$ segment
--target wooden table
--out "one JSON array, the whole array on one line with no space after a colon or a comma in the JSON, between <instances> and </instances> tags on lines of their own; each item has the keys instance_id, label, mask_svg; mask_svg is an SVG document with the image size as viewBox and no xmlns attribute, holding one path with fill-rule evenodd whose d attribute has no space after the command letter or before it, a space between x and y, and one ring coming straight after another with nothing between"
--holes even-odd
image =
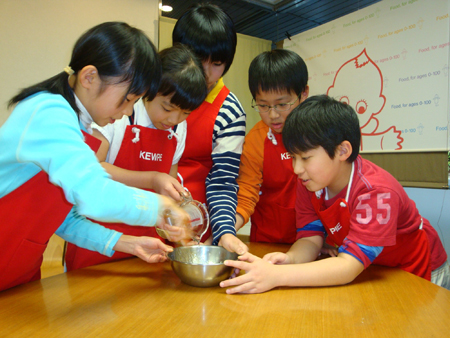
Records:
<instances>
[{"instance_id":1,"label":"wooden table","mask_svg":"<svg viewBox=\"0 0 450 338\"><path fill-rule=\"evenodd\" d=\"M148 264L138 259L130 259L69 272L24 285L0 293L0 336L15 337L227 337L444 337L450 337L450 292L418 277L400 270L376 266L371 266L349 285L337 287L309 288L278 288L266 293L257 295L227 295L221 287L197 288L183 284L173 272L169 263ZM261 257L266 252L287 250L288 246L267 244L249 243L250 251Z\"/></svg>"}]
</instances>

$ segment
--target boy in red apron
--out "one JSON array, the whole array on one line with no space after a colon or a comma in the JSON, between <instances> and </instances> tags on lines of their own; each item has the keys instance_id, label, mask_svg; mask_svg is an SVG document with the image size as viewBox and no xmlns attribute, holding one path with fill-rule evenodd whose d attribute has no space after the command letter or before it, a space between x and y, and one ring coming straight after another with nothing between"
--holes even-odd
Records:
<instances>
[{"instance_id":1,"label":"boy in red apron","mask_svg":"<svg viewBox=\"0 0 450 338\"><path fill-rule=\"evenodd\" d=\"M254 100L253 107L260 114L261 120L249 132L246 136L241 160L238 182L239 186L236 222L236 230L240 229L251 218L250 241L281 243L293 243L296 239L295 212L295 199L297 178L292 169L292 161L282 142L282 133L285 120L292 110L307 98L309 90L307 85L308 73L306 65L300 56L295 52L280 49L262 53L252 61L249 71L249 86ZM235 235L225 234L218 243L231 251L235 251L242 254L248 249Z\"/></svg>"},{"instance_id":2,"label":"boy in red apron","mask_svg":"<svg viewBox=\"0 0 450 338\"><path fill-rule=\"evenodd\" d=\"M202 103L206 96L206 83L201 63L189 48L180 43L160 52L162 67L162 80L156 97L152 100L139 100L134 106L133 114L104 127L94 126L93 134L103 141L100 151L97 155L102 164L113 179L127 185L156 192L179 200L184 189L176 179L178 163L185 146L186 130L186 119L192 111ZM111 258L69 243L67 249L65 257L66 265L68 271L88 266L130 257L131 255L117 251ZM141 236L147 236L159 238L154 227L129 226L121 223L99 223L107 228L121 232L128 235Z\"/></svg>"},{"instance_id":3,"label":"boy in red apron","mask_svg":"<svg viewBox=\"0 0 450 338\"><path fill-rule=\"evenodd\" d=\"M178 20L173 31L173 43L181 43L189 46L201 58L207 82L208 96L201 106L190 114L187 120L187 134L185 150L179 163L179 179L186 189L190 191L193 199L206 204L208 209L213 238L210 230L203 236L202 242L209 238L208 242L216 245L224 234L230 234L235 235L236 231L234 226L236 210L238 185L236 181L245 133L245 127L246 115L238 99L223 83L222 78L228 70L233 61L236 49L237 37L233 22L230 17L217 6L210 4L199 4L187 10Z\"/></svg>"},{"instance_id":4,"label":"boy in red apron","mask_svg":"<svg viewBox=\"0 0 450 338\"><path fill-rule=\"evenodd\" d=\"M370 263L399 268L448 288L450 277L447 255L436 232L425 218L421 217L415 205L395 178L387 172L369 161L362 159L359 155L361 137L358 117L351 106L323 95L309 98L291 113L287 119L283 134L283 141L286 148L293 157L293 167L298 179L296 207L297 215L298 239L287 253L269 253L261 260L250 254L240 257L241 262L229 262L225 264L249 271L245 275L222 283L221 286L241 285L227 291L228 293L243 292L262 292L277 286L318 286L350 284ZM339 247L337 256L315 261L325 239ZM446 276L438 282L437 275Z\"/></svg>"}]
</instances>

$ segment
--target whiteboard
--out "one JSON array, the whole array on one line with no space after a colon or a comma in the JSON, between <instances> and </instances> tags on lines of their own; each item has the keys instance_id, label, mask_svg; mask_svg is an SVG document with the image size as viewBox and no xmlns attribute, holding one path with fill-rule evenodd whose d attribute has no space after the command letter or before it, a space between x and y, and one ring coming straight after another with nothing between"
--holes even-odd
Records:
<instances>
[{"instance_id":1,"label":"whiteboard","mask_svg":"<svg viewBox=\"0 0 450 338\"><path fill-rule=\"evenodd\" d=\"M385 0L305 32L284 41L284 48L297 52L305 61L308 67L309 77L310 95L326 94L348 103L357 111L360 121L362 136L362 152L448 150L449 139L448 135L449 51L449 0L434 1L418 0Z\"/></svg>"}]
</instances>

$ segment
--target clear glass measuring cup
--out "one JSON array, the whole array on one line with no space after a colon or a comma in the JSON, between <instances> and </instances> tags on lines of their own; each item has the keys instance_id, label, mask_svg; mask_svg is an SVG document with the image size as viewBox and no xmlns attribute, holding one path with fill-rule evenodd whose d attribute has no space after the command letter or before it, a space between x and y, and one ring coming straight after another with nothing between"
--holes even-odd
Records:
<instances>
[{"instance_id":1,"label":"clear glass measuring cup","mask_svg":"<svg viewBox=\"0 0 450 338\"><path fill-rule=\"evenodd\" d=\"M185 225L189 230L192 239L199 244L201 238L206 232L209 226L209 215L205 206L200 202L192 199L191 193L187 191L183 194L181 194L182 200L179 205L189 216L189 221ZM170 209L166 209L163 213L164 220L167 224L172 225L174 224L171 213ZM168 239L166 231L156 226L156 230L159 236L163 238Z\"/></svg>"}]
</instances>

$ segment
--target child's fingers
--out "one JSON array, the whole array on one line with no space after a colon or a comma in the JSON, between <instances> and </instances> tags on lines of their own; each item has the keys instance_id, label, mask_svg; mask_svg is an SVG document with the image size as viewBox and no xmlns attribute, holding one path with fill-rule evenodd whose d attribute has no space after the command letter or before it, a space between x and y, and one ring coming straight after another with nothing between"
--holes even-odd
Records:
<instances>
[{"instance_id":1,"label":"child's fingers","mask_svg":"<svg viewBox=\"0 0 450 338\"><path fill-rule=\"evenodd\" d=\"M173 251L173 247L164 243L160 241L160 243L158 243L158 248L164 252L171 252Z\"/></svg>"},{"instance_id":2,"label":"child's fingers","mask_svg":"<svg viewBox=\"0 0 450 338\"><path fill-rule=\"evenodd\" d=\"M223 287L235 286L242 285L251 281L251 279L248 274L243 274L245 275L241 275L234 278L225 280L220 283L220 286Z\"/></svg>"},{"instance_id":3,"label":"child's fingers","mask_svg":"<svg viewBox=\"0 0 450 338\"><path fill-rule=\"evenodd\" d=\"M246 253L238 257L238 259L239 261L252 263L257 259L259 259L259 257L257 257L252 254L248 252L246 252Z\"/></svg>"},{"instance_id":4,"label":"child's fingers","mask_svg":"<svg viewBox=\"0 0 450 338\"><path fill-rule=\"evenodd\" d=\"M240 271L240 269L235 268L234 270L233 268L233 272L231 276L230 275L230 279L235 278L239 275Z\"/></svg>"},{"instance_id":5,"label":"child's fingers","mask_svg":"<svg viewBox=\"0 0 450 338\"><path fill-rule=\"evenodd\" d=\"M275 252L276 253L272 253L266 254L263 258L263 260L273 264L283 263L285 259L285 255L281 253Z\"/></svg>"},{"instance_id":6,"label":"child's fingers","mask_svg":"<svg viewBox=\"0 0 450 338\"><path fill-rule=\"evenodd\" d=\"M233 260L225 260L224 264L231 267L236 268L240 270L248 271L250 269L251 265L252 264L245 261Z\"/></svg>"}]
</instances>

